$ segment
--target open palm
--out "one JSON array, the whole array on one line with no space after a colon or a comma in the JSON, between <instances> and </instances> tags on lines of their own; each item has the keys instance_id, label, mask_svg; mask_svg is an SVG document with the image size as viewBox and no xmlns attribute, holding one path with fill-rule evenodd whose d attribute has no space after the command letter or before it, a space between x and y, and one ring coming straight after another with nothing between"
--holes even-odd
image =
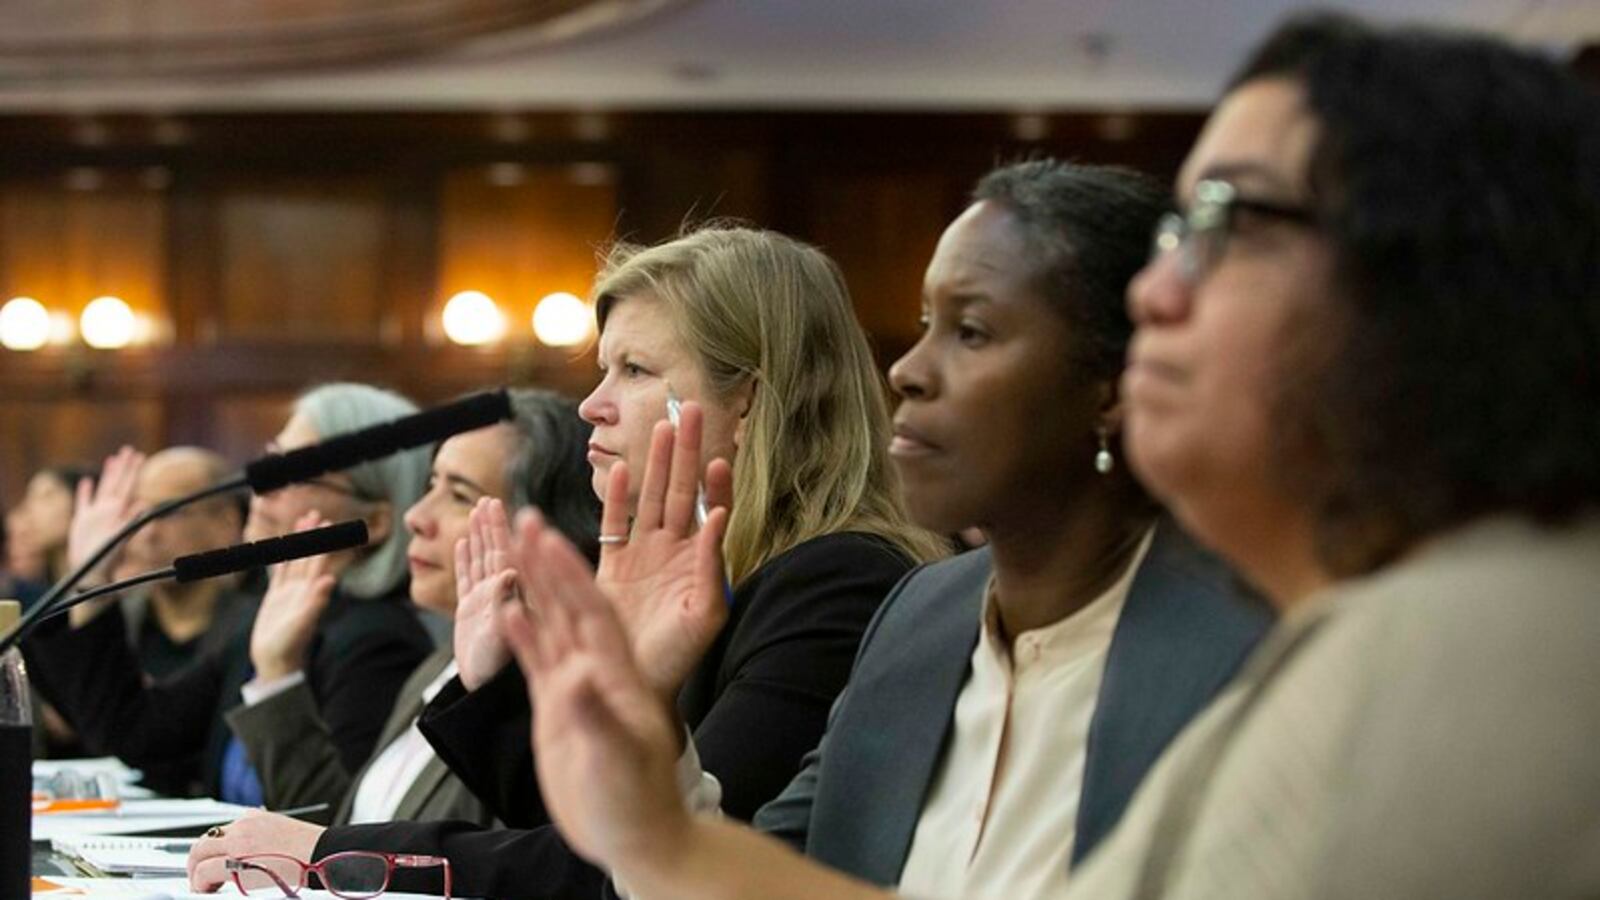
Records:
<instances>
[{"instance_id":1,"label":"open palm","mask_svg":"<svg viewBox=\"0 0 1600 900\"><path fill-rule=\"evenodd\" d=\"M596 583L610 599L628 637L639 672L660 699L673 700L720 630L728 614L721 548L731 487L731 468L719 459L706 468L707 503L714 508L702 527L694 529L703 415L697 404L686 403L677 429L660 422L654 432L630 532L628 518L627 490L629 474L624 463L614 465L607 484L601 532L607 536L627 536L626 542L602 544Z\"/></svg>"},{"instance_id":2,"label":"open palm","mask_svg":"<svg viewBox=\"0 0 1600 900\"><path fill-rule=\"evenodd\" d=\"M453 648L462 684L473 691L494 677L512 658L502 635L496 611L501 602L517 594L518 577L511 551L511 532L503 502L496 498L481 498L470 513L468 536L457 541L454 550L457 603L453 633Z\"/></svg>"},{"instance_id":3,"label":"open palm","mask_svg":"<svg viewBox=\"0 0 1600 900\"><path fill-rule=\"evenodd\" d=\"M138 514L136 494L137 478L146 456L125 445L105 461L98 483L82 478L75 487L75 501L68 539L68 563L75 568L86 562L95 551Z\"/></svg>"},{"instance_id":4,"label":"open palm","mask_svg":"<svg viewBox=\"0 0 1600 900\"><path fill-rule=\"evenodd\" d=\"M292 560L272 567L268 589L263 597L251 629L249 652L258 677L265 681L270 681L304 669L312 640L321 616L329 603L336 579L332 573L329 556L325 554ZM303 515L293 526L297 532L330 524L314 511Z\"/></svg>"}]
</instances>

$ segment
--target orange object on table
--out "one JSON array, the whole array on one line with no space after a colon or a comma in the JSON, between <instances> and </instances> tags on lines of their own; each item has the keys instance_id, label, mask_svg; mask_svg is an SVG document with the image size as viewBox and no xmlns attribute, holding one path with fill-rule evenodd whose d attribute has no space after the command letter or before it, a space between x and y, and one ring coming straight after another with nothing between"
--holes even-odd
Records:
<instances>
[{"instance_id":1,"label":"orange object on table","mask_svg":"<svg viewBox=\"0 0 1600 900\"><path fill-rule=\"evenodd\" d=\"M57 800L33 801L32 812L38 814L107 811L118 809L122 801L115 799L55 799Z\"/></svg>"}]
</instances>

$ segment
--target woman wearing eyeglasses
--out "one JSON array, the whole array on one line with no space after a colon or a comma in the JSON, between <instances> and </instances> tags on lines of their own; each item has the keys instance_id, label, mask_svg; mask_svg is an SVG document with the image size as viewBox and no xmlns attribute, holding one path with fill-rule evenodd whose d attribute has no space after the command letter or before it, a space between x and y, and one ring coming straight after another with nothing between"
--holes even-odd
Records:
<instances>
[{"instance_id":1,"label":"woman wearing eyeglasses","mask_svg":"<svg viewBox=\"0 0 1600 900\"><path fill-rule=\"evenodd\" d=\"M1594 895L1600 735L1600 603L1600 197L1600 99L1553 62L1482 39L1413 31L1382 33L1347 19L1320 17L1283 27L1258 50L1214 112L1177 181L1186 214L1161 228L1161 249L1128 294L1138 328L1124 377L1130 459L1157 496L1264 591L1281 619L1232 684L1166 751L1116 829L1055 896L1094 898L1586 897ZM651 899L881 897L880 890L812 864L741 827L688 816L673 791L674 732L646 696L605 601L584 590L581 561L558 540L543 535L526 565L546 575L533 591L538 630L513 606L507 620L535 692L537 756L550 810L575 848Z\"/></svg>"},{"instance_id":2,"label":"woman wearing eyeglasses","mask_svg":"<svg viewBox=\"0 0 1600 900\"><path fill-rule=\"evenodd\" d=\"M429 450L421 447L253 499L245 533L252 540L281 535L311 512L329 520L363 519L372 538L367 547L329 555L321 565L335 585L306 653L305 679L316 699L341 763L353 770L369 757L397 691L433 647L407 599L406 533L397 514L415 502L425 488ZM241 702L241 690L255 676L248 646L255 615L247 616L231 640L168 677L147 684L129 647L122 616L101 614L43 628L27 643L29 666L40 670L40 686L79 730L90 749L116 755L135 768L153 764L169 772L179 759L191 762L172 783L156 786L167 794L199 793L257 807L266 799L258 776L242 743L232 736L223 715ZM411 402L391 392L360 384L328 384L302 395L273 446L288 451L417 411ZM74 527L85 534L111 534L135 512L132 490L141 456L127 450L110 459L99 485Z\"/></svg>"},{"instance_id":3,"label":"woman wearing eyeglasses","mask_svg":"<svg viewBox=\"0 0 1600 900\"><path fill-rule=\"evenodd\" d=\"M259 770L269 808L286 808L328 803L333 824L398 820L462 820L488 826L495 817L461 780L453 776L416 727L422 709L458 671L450 645L439 648L409 677L387 719L375 753L358 769L348 768L340 756L305 676L306 656L332 585L325 577L326 557L286 563L281 586L256 621L250 649L258 678L248 702L230 711L227 718ZM454 619L458 586L469 574L456 568L456 544L469 538L469 518L476 507L494 501L497 514L538 504L555 527L594 557L600 504L588 485L587 446L590 431L572 402L544 390L512 389L510 421L454 436L438 446L425 494L406 511L411 600L420 608Z\"/></svg>"}]
</instances>

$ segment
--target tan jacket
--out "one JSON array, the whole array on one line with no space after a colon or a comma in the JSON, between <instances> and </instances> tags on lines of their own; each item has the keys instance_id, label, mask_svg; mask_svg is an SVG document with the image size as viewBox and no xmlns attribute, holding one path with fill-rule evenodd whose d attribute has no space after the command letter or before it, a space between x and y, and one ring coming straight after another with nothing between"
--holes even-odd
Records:
<instances>
[{"instance_id":1,"label":"tan jacket","mask_svg":"<svg viewBox=\"0 0 1600 900\"><path fill-rule=\"evenodd\" d=\"M1269 900L1341 898L1511 898L1600 896L1600 518L1559 530L1543 530L1517 520L1499 517L1440 538L1382 573L1340 586L1292 613L1269 635L1229 689L1174 743L1138 793L1119 827L1072 876L1068 897Z\"/></svg>"}]
</instances>

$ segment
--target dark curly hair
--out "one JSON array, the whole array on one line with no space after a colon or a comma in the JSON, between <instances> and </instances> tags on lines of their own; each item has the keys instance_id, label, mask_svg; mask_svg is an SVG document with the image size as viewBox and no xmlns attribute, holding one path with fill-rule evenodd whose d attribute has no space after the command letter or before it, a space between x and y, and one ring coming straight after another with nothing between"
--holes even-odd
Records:
<instances>
[{"instance_id":1,"label":"dark curly hair","mask_svg":"<svg viewBox=\"0 0 1600 900\"><path fill-rule=\"evenodd\" d=\"M1232 86L1267 77L1298 81L1320 126L1309 168L1309 189L1334 252L1339 345L1305 385L1281 398L1275 411L1287 447L1314 448L1314 465L1302 458L1277 460L1287 489L1312 500L1322 561L1340 576L1369 571L1390 561L1421 539L1488 513L1513 512L1555 524L1595 507L1600 497L1600 97L1556 63L1489 39L1419 30L1380 31L1348 18L1321 14L1288 22L1269 37L1233 80Z\"/></svg>"}]
</instances>

